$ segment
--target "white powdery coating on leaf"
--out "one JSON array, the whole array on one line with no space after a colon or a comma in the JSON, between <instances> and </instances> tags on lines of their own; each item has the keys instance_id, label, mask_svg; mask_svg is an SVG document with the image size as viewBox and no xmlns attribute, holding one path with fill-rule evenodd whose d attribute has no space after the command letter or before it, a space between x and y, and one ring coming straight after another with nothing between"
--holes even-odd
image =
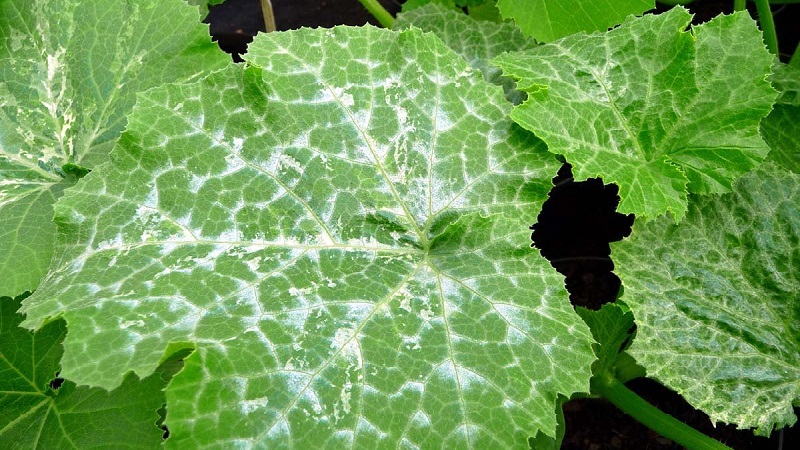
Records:
<instances>
[{"instance_id":1,"label":"white powdery coating on leaf","mask_svg":"<svg viewBox=\"0 0 800 450\"><path fill-rule=\"evenodd\" d=\"M469 424L463 424L456 429L453 434L461 437L470 444L474 444L474 442L481 433L482 430L477 425ZM472 445L469 446L472 447Z\"/></svg>"},{"instance_id":2,"label":"white powdery coating on leaf","mask_svg":"<svg viewBox=\"0 0 800 450\"><path fill-rule=\"evenodd\" d=\"M363 416L358 418L359 420L356 429L357 434L366 434L375 436L379 438L385 438L387 435L379 429L373 424L367 420Z\"/></svg>"},{"instance_id":3,"label":"white powdery coating on leaf","mask_svg":"<svg viewBox=\"0 0 800 450\"><path fill-rule=\"evenodd\" d=\"M506 341L509 345L515 345L513 346L530 344L528 337L515 327L510 326L507 328Z\"/></svg>"},{"instance_id":4,"label":"white powdery coating on leaf","mask_svg":"<svg viewBox=\"0 0 800 450\"><path fill-rule=\"evenodd\" d=\"M288 437L290 436L290 428L288 423L286 419L282 417L274 424L269 428L266 436L269 441L276 442L286 442Z\"/></svg>"},{"instance_id":5,"label":"white powdery coating on leaf","mask_svg":"<svg viewBox=\"0 0 800 450\"><path fill-rule=\"evenodd\" d=\"M453 128L454 123L444 109L440 109L436 111L435 122L435 129L437 133L445 132Z\"/></svg>"},{"instance_id":6,"label":"white powdery coating on leaf","mask_svg":"<svg viewBox=\"0 0 800 450\"><path fill-rule=\"evenodd\" d=\"M196 194L202 188L205 183L210 177L208 176L202 176L192 173L191 178L189 182L189 192Z\"/></svg>"},{"instance_id":7,"label":"white powdery coating on leaf","mask_svg":"<svg viewBox=\"0 0 800 450\"><path fill-rule=\"evenodd\" d=\"M110 239L99 242L96 247L96 250L101 250L120 247L124 245L124 238L120 233Z\"/></svg>"},{"instance_id":8,"label":"white powdery coating on leaf","mask_svg":"<svg viewBox=\"0 0 800 450\"><path fill-rule=\"evenodd\" d=\"M506 321L517 328L526 329L528 322L520 308L513 305L499 303L494 304L494 308L503 318Z\"/></svg>"},{"instance_id":9,"label":"white powdery coating on leaf","mask_svg":"<svg viewBox=\"0 0 800 450\"><path fill-rule=\"evenodd\" d=\"M411 423L421 429L428 429L431 425L431 421L429 416L424 412L420 410L415 413L411 421Z\"/></svg>"},{"instance_id":10,"label":"white powdery coating on leaf","mask_svg":"<svg viewBox=\"0 0 800 450\"><path fill-rule=\"evenodd\" d=\"M406 381L401 388L400 391L404 393L412 392L415 393L424 394L425 390L425 385L420 382L410 381Z\"/></svg>"},{"instance_id":11,"label":"white powdery coating on leaf","mask_svg":"<svg viewBox=\"0 0 800 450\"><path fill-rule=\"evenodd\" d=\"M256 288L248 285L243 282L239 282L239 293L236 299L236 305L246 305L250 307L249 315L242 317L243 327L248 329L257 325L263 313L262 310L261 305L258 300L258 292Z\"/></svg>"},{"instance_id":12,"label":"white powdery coating on leaf","mask_svg":"<svg viewBox=\"0 0 800 450\"><path fill-rule=\"evenodd\" d=\"M159 198L158 194L158 190L151 187L148 191L148 193L141 205L149 208L156 209L158 208L158 202Z\"/></svg>"},{"instance_id":13,"label":"white powdery coating on leaf","mask_svg":"<svg viewBox=\"0 0 800 450\"><path fill-rule=\"evenodd\" d=\"M244 400L240 402L240 410L243 414L247 415L255 411L263 409L267 407L269 402L268 397L263 397L261 398Z\"/></svg>"}]
</instances>

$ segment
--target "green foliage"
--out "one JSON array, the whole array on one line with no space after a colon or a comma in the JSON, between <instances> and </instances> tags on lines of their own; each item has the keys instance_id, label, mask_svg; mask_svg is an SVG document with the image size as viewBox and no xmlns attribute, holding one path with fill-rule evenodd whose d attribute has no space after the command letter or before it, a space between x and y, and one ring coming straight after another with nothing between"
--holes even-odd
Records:
<instances>
[{"instance_id":1,"label":"green foliage","mask_svg":"<svg viewBox=\"0 0 800 450\"><path fill-rule=\"evenodd\" d=\"M648 374L679 392L694 406L708 413L712 420L757 428L757 434L769 434L772 430L796 422L791 406L800 402L800 329L800 272L794 269L800 264L800 177L769 163L737 181L734 192L717 197L691 196L687 216L679 226L664 219L636 225L631 237L612 246L612 255L626 289L623 299L635 316L638 329L631 351L634 357L648 369Z\"/></svg>"},{"instance_id":2,"label":"green foliage","mask_svg":"<svg viewBox=\"0 0 800 450\"><path fill-rule=\"evenodd\" d=\"M173 448L558 448L564 435L563 403L643 374L643 370L718 420L756 429L760 435L795 421L791 406L800 402L799 266L800 262L800 74L769 56L753 21L744 14L720 17L686 32L690 17L681 7L659 16L631 17L610 32L572 33L605 29L648 6L645 1L560 3L542 0L525 10L514 0L497 2L509 22L497 22L493 2L411 1L393 30L342 27L259 35L238 67L214 47L198 19L210 2L196 0L6 1L0 10L0 295L36 290L27 300L0 298L0 448L156 447L161 438L159 411L163 404ZM571 309L561 276L529 244L529 234L560 164L557 156L569 160L578 179L598 176L620 185L621 210L639 216L631 237L613 247L612 257L625 288L622 302L593 311ZM455 7L487 12L492 21L477 21ZM58 390L48 387L57 372L67 380Z\"/></svg>"},{"instance_id":3,"label":"green foliage","mask_svg":"<svg viewBox=\"0 0 800 450\"><path fill-rule=\"evenodd\" d=\"M162 432L156 425L158 418L157 411L165 401L161 390L167 383L157 374L140 381L129 375L119 388L111 392L98 388L91 388L66 381L56 389L50 383L55 379L62 354L61 342L67 333L64 321L51 322L34 333L18 327L23 317L15 312L19 307L21 298L0 297L0 398L0 441L4 448L25 449L33 448L56 449L122 448L139 449L152 449L160 443Z\"/></svg>"},{"instance_id":4,"label":"green foliage","mask_svg":"<svg viewBox=\"0 0 800 450\"><path fill-rule=\"evenodd\" d=\"M519 104L526 96L514 89L515 82L511 79L502 77L501 71L488 63L491 59L505 52L520 51L535 47L536 43L533 39L525 37L516 27L508 23L496 23L476 20L460 12L435 4L430 4L399 15L394 24L394 29L402 29L413 26L433 33L458 54L474 68L480 70L486 81L503 86L506 96L512 103Z\"/></svg>"},{"instance_id":5,"label":"green foliage","mask_svg":"<svg viewBox=\"0 0 800 450\"><path fill-rule=\"evenodd\" d=\"M629 15L637 15L654 8L655 4L654 0L497 0L497 6L504 18L513 19L522 32L542 42L549 42L575 33L584 32L604 31L620 23Z\"/></svg>"},{"instance_id":6,"label":"green foliage","mask_svg":"<svg viewBox=\"0 0 800 450\"><path fill-rule=\"evenodd\" d=\"M541 206L558 165L539 140L515 126L507 117L510 107L499 88L489 85L435 37L413 30L396 33L370 28L340 28L271 34L251 44L247 68L233 67L192 85L175 85L142 93L109 164L96 169L56 204L60 240L51 274L24 306L27 327L38 327L49 317L63 316L72 331L64 342L63 376L84 383L114 389L129 369L144 377L158 364L170 342L196 342L197 349L167 390L170 445L216 445L257 437L267 446L396 446L405 442L423 447L476 446L520 447L536 429L554 436L556 396L587 390L592 357L590 335L568 303L561 278L542 257L526 250L527 226Z\"/></svg>"},{"instance_id":7,"label":"green foliage","mask_svg":"<svg viewBox=\"0 0 800 450\"><path fill-rule=\"evenodd\" d=\"M402 6L402 11L406 12L430 4L437 4L454 8L473 7L480 6L486 3L492 3L491 1L485 0L406 0Z\"/></svg>"},{"instance_id":8,"label":"green foliage","mask_svg":"<svg viewBox=\"0 0 800 450\"><path fill-rule=\"evenodd\" d=\"M108 159L108 154L126 123L126 117L133 106L136 93L165 83L190 81L228 62L209 39L207 26L200 24L191 7L180 1L147 1L107 0L92 2L77 0L10 0L0 3L0 106L0 267L3 279L0 295L13 295L34 290L46 271L51 258L56 229L52 223L53 203L76 178L67 177L62 167L71 164L91 169Z\"/></svg>"},{"instance_id":9,"label":"green foliage","mask_svg":"<svg viewBox=\"0 0 800 450\"><path fill-rule=\"evenodd\" d=\"M632 20L604 34L576 35L520 53L502 55L494 60L507 74L519 80L517 88L528 93L529 100L512 111L512 118L523 127L533 131L547 143L550 151L565 156L579 180L600 176L606 182L619 184L621 201L619 211L650 219L670 211L677 223L685 216L688 192L704 194L728 192L735 178L751 169L764 159L769 149L758 133L759 122L769 112L777 94L767 80L773 58L765 49L755 23L744 13L718 17L707 23L693 28L693 33L681 31L689 25L690 15L683 8L677 7L664 14Z\"/></svg>"},{"instance_id":10,"label":"green foliage","mask_svg":"<svg viewBox=\"0 0 800 450\"><path fill-rule=\"evenodd\" d=\"M761 123L761 134L771 149L767 159L774 161L783 167L796 173L800 172L800 70L776 62L771 81L780 94L771 112Z\"/></svg>"}]
</instances>

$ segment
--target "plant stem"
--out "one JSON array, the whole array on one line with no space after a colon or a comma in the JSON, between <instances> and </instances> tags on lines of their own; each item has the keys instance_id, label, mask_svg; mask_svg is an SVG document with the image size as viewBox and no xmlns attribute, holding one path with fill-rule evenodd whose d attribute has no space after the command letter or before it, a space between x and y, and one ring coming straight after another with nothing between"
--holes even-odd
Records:
<instances>
[{"instance_id":1,"label":"plant stem","mask_svg":"<svg viewBox=\"0 0 800 450\"><path fill-rule=\"evenodd\" d=\"M624 412L663 436L690 450L731 450L729 447L703 434L655 407L637 395L612 376L600 377L594 387L598 393Z\"/></svg>"},{"instance_id":2,"label":"plant stem","mask_svg":"<svg viewBox=\"0 0 800 450\"><path fill-rule=\"evenodd\" d=\"M746 10L746 0L734 0L733 6L733 10L736 11L742 11Z\"/></svg>"},{"instance_id":3,"label":"plant stem","mask_svg":"<svg viewBox=\"0 0 800 450\"><path fill-rule=\"evenodd\" d=\"M775 55L779 55L777 36L772 14L769 3L769 0L754 0L756 5L759 21L768 50Z\"/></svg>"},{"instance_id":4,"label":"plant stem","mask_svg":"<svg viewBox=\"0 0 800 450\"><path fill-rule=\"evenodd\" d=\"M276 25L272 6L270 0L260 0L260 3L265 26L265 32L272 32L276 30Z\"/></svg>"},{"instance_id":5,"label":"plant stem","mask_svg":"<svg viewBox=\"0 0 800 450\"><path fill-rule=\"evenodd\" d=\"M390 13L376 0L359 0L369 13L373 15L383 27L387 28L391 28L393 24L394 19Z\"/></svg>"}]
</instances>

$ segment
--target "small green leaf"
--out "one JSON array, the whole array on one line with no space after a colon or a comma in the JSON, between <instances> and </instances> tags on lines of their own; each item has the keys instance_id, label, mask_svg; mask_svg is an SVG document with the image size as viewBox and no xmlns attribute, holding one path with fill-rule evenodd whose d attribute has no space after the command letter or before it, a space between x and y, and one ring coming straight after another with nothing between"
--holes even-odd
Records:
<instances>
[{"instance_id":1,"label":"small green leaf","mask_svg":"<svg viewBox=\"0 0 800 450\"><path fill-rule=\"evenodd\" d=\"M589 327L596 342L593 347L598 359L593 365L593 375L598 376L614 375L614 368L617 358L623 350L622 346L629 339L631 330L634 325L633 315L615 303L607 303L599 310L592 310L580 307L575 310Z\"/></svg>"},{"instance_id":2,"label":"small green leaf","mask_svg":"<svg viewBox=\"0 0 800 450\"><path fill-rule=\"evenodd\" d=\"M508 23L499 23L477 20L456 10L449 9L437 4L430 4L399 15L394 24L394 29L403 29L413 26L433 33L452 49L461 56L474 68L480 71L488 82L503 86L507 98L517 105L526 97L514 89L514 80L503 77L499 69L489 64L489 60L505 52L523 50L537 46L533 39L525 37L517 28Z\"/></svg>"},{"instance_id":3,"label":"small green leaf","mask_svg":"<svg viewBox=\"0 0 800 450\"><path fill-rule=\"evenodd\" d=\"M582 32L604 31L623 22L628 15L638 15L655 7L655 2L651 0L497 0L497 6L504 18L513 19L519 28L526 34L533 37L542 42L549 42L575 33Z\"/></svg>"},{"instance_id":4,"label":"small green leaf","mask_svg":"<svg viewBox=\"0 0 800 450\"><path fill-rule=\"evenodd\" d=\"M153 449L161 443L162 431L155 425L158 418L157 411L164 401L163 389L166 383L156 374L141 382L129 375L118 389L112 392L97 388L79 387L67 380L56 390L49 384L55 379L62 351L61 342L66 334L64 321L51 322L35 333L19 327L23 317L15 312L19 307L21 298L13 299L4 296L0 300L0 441L4 448L79 449L104 448Z\"/></svg>"},{"instance_id":5,"label":"small green leaf","mask_svg":"<svg viewBox=\"0 0 800 450\"><path fill-rule=\"evenodd\" d=\"M678 222L686 212L687 193L721 193L729 191L732 180L749 170L765 158L769 149L759 135L759 122L769 111L777 94L766 80L773 58L765 49L759 30L746 13L718 17L686 33L691 16L683 8L677 7L663 14L633 19L608 33L573 36L523 52L503 55L494 60L507 74L519 80L517 88L530 94L528 101L514 109L511 118L544 140L552 152L564 155L572 165L576 178L581 180L598 176L621 187L619 211L650 219L671 211Z\"/></svg>"},{"instance_id":6,"label":"small green leaf","mask_svg":"<svg viewBox=\"0 0 800 450\"><path fill-rule=\"evenodd\" d=\"M396 32L374 28L337 28L258 35L248 51L248 64L221 71L200 83L168 86L142 93L109 164L97 167L55 205L61 239L51 275L24 305L28 327L37 327L49 317L64 316L70 329L62 362L64 376L89 384L114 388L127 371L149 375L173 343L195 343L196 349L167 390L168 445L177 448L205 446L230 447L243 440L269 448L527 448L527 439L539 431L555 437L557 397L587 390L593 357L589 331L569 304L561 276L529 246L529 228L545 199L558 165L540 141L507 119L510 106L499 87L490 85L436 37L414 29Z\"/></svg>"},{"instance_id":7,"label":"small green leaf","mask_svg":"<svg viewBox=\"0 0 800 450\"><path fill-rule=\"evenodd\" d=\"M736 181L734 192L716 197L691 196L687 218L678 226L663 219L635 225L630 238L612 245L612 257L625 287L624 300L634 314L638 332L630 351L652 377L681 394L689 403L707 413L713 420L736 424L742 428L756 428L756 433L764 435L796 421L791 407L800 401L800 296L800 177L771 164L767 164Z\"/></svg>"},{"instance_id":8,"label":"small green leaf","mask_svg":"<svg viewBox=\"0 0 800 450\"><path fill-rule=\"evenodd\" d=\"M779 96L773 109L767 117L761 122L761 132L765 140L771 149L767 159L775 162L783 167L796 173L800 173L800 70L777 62L773 65L775 72L771 78L773 85L779 92Z\"/></svg>"}]
</instances>

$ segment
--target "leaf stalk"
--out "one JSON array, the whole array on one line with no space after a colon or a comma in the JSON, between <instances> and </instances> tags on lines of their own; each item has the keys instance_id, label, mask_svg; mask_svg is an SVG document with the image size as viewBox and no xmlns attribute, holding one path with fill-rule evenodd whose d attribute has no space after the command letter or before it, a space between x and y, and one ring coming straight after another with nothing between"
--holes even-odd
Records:
<instances>
[{"instance_id":1,"label":"leaf stalk","mask_svg":"<svg viewBox=\"0 0 800 450\"><path fill-rule=\"evenodd\" d=\"M691 450L731 450L731 448L707 436L655 407L629 389L613 376L607 375L597 378L593 386L594 390L621 410L641 423L665 437Z\"/></svg>"},{"instance_id":2,"label":"leaf stalk","mask_svg":"<svg viewBox=\"0 0 800 450\"><path fill-rule=\"evenodd\" d=\"M768 50L775 55L779 55L777 36L773 18L769 3L769 0L754 0L757 10L759 23L761 27Z\"/></svg>"},{"instance_id":3,"label":"leaf stalk","mask_svg":"<svg viewBox=\"0 0 800 450\"><path fill-rule=\"evenodd\" d=\"M271 32L276 31L276 24L274 15L272 5L270 0L260 0L260 3L265 26L265 32Z\"/></svg>"},{"instance_id":4,"label":"leaf stalk","mask_svg":"<svg viewBox=\"0 0 800 450\"><path fill-rule=\"evenodd\" d=\"M394 21L394 19L390 13L376 0L359 0L362 5L367 9L369 13L373 15L383 27L388 28L392 28Z\"/></svg>"}]
</instances>

